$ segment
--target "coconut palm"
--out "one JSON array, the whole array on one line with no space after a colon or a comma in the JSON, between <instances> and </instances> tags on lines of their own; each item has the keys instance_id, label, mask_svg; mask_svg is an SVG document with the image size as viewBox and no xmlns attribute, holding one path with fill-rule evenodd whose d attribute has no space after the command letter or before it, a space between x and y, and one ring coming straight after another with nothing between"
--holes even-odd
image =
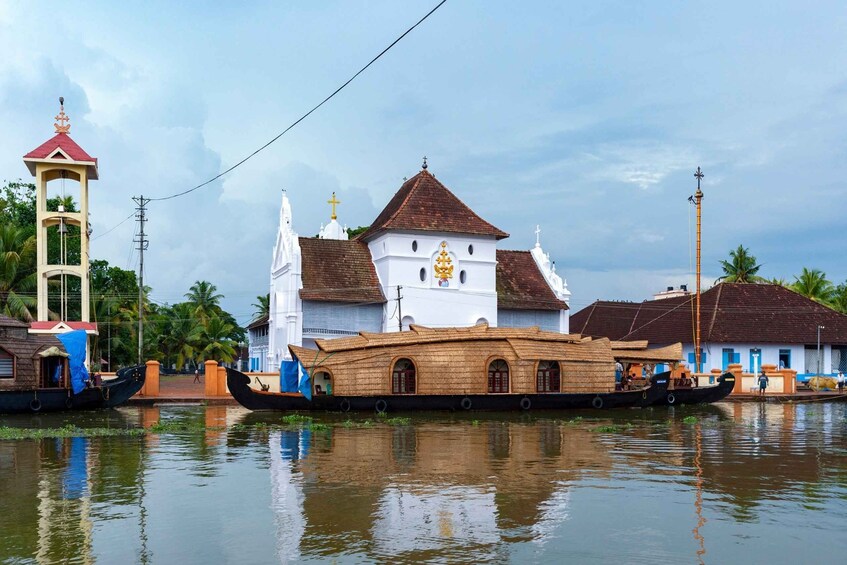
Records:
<instances>
[{"instance_id":1,"label":"coconut palm","mask_svg":"<svg viewBox=\"0 0 847 565\"><path fill-rule=\"evenodd\" d=\"M260 318L264 316L268 316L270 307L270 293L263 296L257 296L257 303L252 304L256 309L254 313L255 318Z\"/></svg>"},{"instance_id":2,"label":"coconut palm","mask_svg":"<svg viewBox=\"0 0 847 565\"><path fill-rule=\"evenodd\" d=\"M721 278L724 282L737 283L753 283L762 281L762 278L756 274L762 266L756 263L756 258L750 254L748 249L739 244L737 249L730 251L730 261L724 260L720 261L724 274Z\"/></svg>"},{"instance_id":3,"label":"coconut palm","mask_svg":"<svg viewBox=\"0 0 847 565\"><path fill-rule=\"evenodd\" d=\"M188 302L194 306L194 315L204 323L211 318L211 316L220 312L220 300L225 297L221 294L216 294L217 289L215 285L207 281L197 281L190 287L189 292L184 295Z\"/></svg>"},{"instance_id":4,"label":"coconut palm","mask_svg":"<svg viewBox=\"0 0 847 565\"><path fill-rule=\"evenodd\" d=\"M29 322L33 321L33 312L37 309L36 289L37 277L35 260L36 248L36 237L28 236L24 230L12 224L0 225L0 313L7 316Z\"/></svg>"},{"instance_id":5,"label":"coconut palm","mask_svg":"<svg viewBox=\"0 0 847 565\"><path fill-rule=\"evenodd\" d=\"M163 341L168 352L168 359L175 361L176 368L183 368L188 361L198 362L198 348L203 332L203 327L193 315L192 305L188 303L179 303L168 310L163 331Z\"/></svg>"},{"instance_id":6,"label":"coconut palm","mask_svg":"<svg viewBox=\"0 0 847 565\"><path fill-rule=\"evenodd\" d=\"M203 329L200 339L200 342L203 346L201 353L202 358L207 360L212 359L221 362L231 362L237 355L235 342L228 337L234 330L233 326L214 314Z\"/></svg>"},{"instance_id":7,"label":"coconut palm","mask_svg":"<svg viewBox=\"0 0 847 565\"><path fill-rule=\"evenodd\" d=\"M806 297L821 303L828 304L833 297L835 292L833 284L826 278L826 274L818 269L809 269L804 267L801 274L795 277L795 282L790 286L794 291Z\"/></svg>"},{"instance_id":8,"label":"coconut palm","mask_svg":"<svg viewBox=\"0 0 847 565\"><path fill-rule=\"evenodd\" d=\"M831 306L836 310L847 315L847 280L845 282L837 286L833 294L831 301Z\"/></svg>"}]
</instances>

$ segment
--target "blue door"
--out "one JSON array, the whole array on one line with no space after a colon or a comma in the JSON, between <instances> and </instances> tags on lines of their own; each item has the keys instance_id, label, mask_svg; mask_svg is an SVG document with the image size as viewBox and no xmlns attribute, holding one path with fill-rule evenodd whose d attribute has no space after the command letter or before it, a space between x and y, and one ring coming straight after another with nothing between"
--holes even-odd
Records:
<instances>
[{"instance_id":1,"label":"blue door","mask_svg":"<svg viewBox=\"0 0 847 565\"><path fill-rule=\"evenodd\" d=\"M736 357L733 348L723 348L722 353L722 370L727 372L728 365L735 362Z\"/></svg>"}]
</instances>

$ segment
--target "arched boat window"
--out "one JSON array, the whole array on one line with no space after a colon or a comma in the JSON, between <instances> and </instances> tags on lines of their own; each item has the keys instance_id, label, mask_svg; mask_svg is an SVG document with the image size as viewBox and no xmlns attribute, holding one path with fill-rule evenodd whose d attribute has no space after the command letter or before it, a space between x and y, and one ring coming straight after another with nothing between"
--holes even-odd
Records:
<instances>
[{"instance_id":1,"label":"arched boat window","mask_svg":"<svg viewBox=\"0 0 847 565\"><path fill-rule=\"evenodd\" d=\"M488 367L488 393L509 393L509 367L507 362L502 359L496 359L491 362Z\"/></svg>"},{"instance_id":2,"label":"arched boat window","mask_svg":"<svg viewBox=\"0 0 847 565\"><path fill-rule=\"evenodd\" d=\"M410 359L402 358L395 361L392 371L392 394L415 394L416 390L416 371L414 363Z\"/></svg>"},{"instance_id":3,"label":"arched boat window","mask_svg":"<svg viewBox=\"0 0 847 565\"><path fill-rule=\"evenodd\" d=\"M330 373L326 371L317 371L313 377L314 389L314 394L319 395L332 395L332 382Z\"/></svg>"},{"instance_id":4,"label":"arched boat window","mask_svg":"<svg viewBox=\"0 0 847 565\"><path fill-rule=\"evenodd\" d=\"M558 361L540 361L537 370L537 392L541 393L554 392L560 392L561 388L560 379L560 367Z\"/></svg>"}]
</instances>

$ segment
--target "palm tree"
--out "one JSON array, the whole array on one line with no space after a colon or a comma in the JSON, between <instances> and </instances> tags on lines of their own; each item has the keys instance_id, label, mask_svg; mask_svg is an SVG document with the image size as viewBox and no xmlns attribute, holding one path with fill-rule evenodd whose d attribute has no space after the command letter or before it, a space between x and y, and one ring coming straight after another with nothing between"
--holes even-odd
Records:
<instances>
[{"instance_id":1,"label":"palm tree","mask_svg":"<svg viewBox=\"0 0 847 565\"><path fill-rule=\"evenodd\" d=\"M805 267L799 277L795 275L795 281L791 286L792 289L802 295L823 304L828 304L834 296L835 290L832 284L826 277L825 273L817 269L809 269Z\"/></svg>"},{"instance_id":2,"label":"palm tree","mask_svg":"<svg viewBox=\"0 0 847 565\"><path fill-rule=\"evenodd\" d=\"M28 236L24 230L12 224L0 225L0 312L4 315L28 322L33 321L33 313L37 307L37 300L35 295L37 279L36 266L36 237Z\"/></svg>"},{"instance_id":3,"label":"palm tree","mask_svg":"<svg viewBox=\"0 0 847 565\"><path fill-rule=\"evenodd\" d=\"M831 300L831 304L834 309L844 314L847 314L847 280L845 282L837 286L834 292Z\"/></svg>"},{"instance_id":4,"label":"palm tree","mask_svg":"<svg viewBox=\"0 0 847 565\"><path fill-rule=\"evenodd\" d=\"M257 309L253 312L256 319L269 315L270 303L270 295L269 293L263 296L260 295L256 297L258 302L253 304L253 306Z\"/></svg>"},{"instance_id":5,"label":"palm tree","mask_svg":"<svg viewBox=\"0 0 847 565\"><path fill-rule=\"evenodd\" d=\"M217 289L215 285L207 281L197 281L189 288L190 292L184 295L188 302L194 306L194 315L204 323L209 320L212 315L220 312L220 300L225 297L220 294L216 294Z\"/></svg>"},{"instance_id":6,"label":"palm tree","mask_svg":"<svg viewBox=\"0 0 847 565\"><path fill-rule=\"evenodd\" d=\"M192 305L188 303L178 303L168 310L166 317L166 326L163 332L163 343L169 354L169 360L172 355L177 368L182 369L188 361L198 362L198 347L203 331L203 327L193 315Z\"/></svg>"},{"instance_id":7,"label":"palm tree","mask_svg":"<svg viewBox=\"0 0 847 565\"><path fill-rule=\"evenodd\" d=\"M721 278L724 282L737 283L753 283L762 281L762 278L756 275L762 265L756 263L756 258L749 253L748 249L743 247L743 245L739 245L738 248L730 252L730 260L721 260L720 263L723 270L724 274Z\"/></svg>"},{"instance_id":8,"label":"palm tree","mask_svg":"<svg viewBox=\"0 0 847 565\"><path fill-rule=\"evenodd\" d=\"M212 359L221 362L231 362L237 355L235 342L228 337L234 330L233 326L214 314L208 321L207 325L203 329L200 341L203 346L201 354L204 359Z\"/></svg>"}]
</instances>

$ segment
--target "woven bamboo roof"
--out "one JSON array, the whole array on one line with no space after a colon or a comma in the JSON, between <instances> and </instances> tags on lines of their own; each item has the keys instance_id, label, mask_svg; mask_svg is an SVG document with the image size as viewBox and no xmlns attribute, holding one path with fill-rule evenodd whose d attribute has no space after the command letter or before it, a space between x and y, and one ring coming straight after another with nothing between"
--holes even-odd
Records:
<instances>
[{"instance_id":1,"label":"woven bamboo roof","mask_svg":"<svg viewBox=\"0 0 847 565\"><path fill-rule=\"evenodd\" d=\"M635 350L643 350L648 348L649 341L645 340L639 340L637 341L611 341L611 346L613 350L626 350L630 349Z\"/></svg>"},{"instance_id":2,"label":"woven bamboo roof","mask_svg":"<svg viewBox=\"0 0 847 565\"><path fill-rule=\"evenodd\" d=\"M637 362L641 363L646 362L650 363L655 362L668 362L679 361L683 359L682 343L677 343L663 347L651 349L646 349L646 341L644 349L636 349L628 347L617 348L616 345L622 342L612 342L612 355L617 360L627 362Z\"/></svg>"},{"instance_id":3,"label":"woven bamboo roof","mask_svg":"<svg viewBox=\"0 0 847 565\"><path fill-rule=\"evenodd\" d=\"M369 348L443 342L481 340L503 340L524 339L556 343L579 343L582 337L577 334L562 334L554 332L541 331L537 326L526 328L492 328L485 324L468 327L430 328L413 324L408 332L381 333L361 332L358 336L326 340L315 340L319 350L330 353Z\"/></svg>"},{"instance_id":4,"label":"woven bamboo roof","mask_svg":"<svg viewBox=\"0 0 847 565\"><path fill-rule=\"evenodd\" d=\"M589 342L573 343L558 343L554 341L544 341L521 339L509 339L508 341L515 351L519 358L531 360L543 359L553 361L563 361L577 359L581 361L596 362L609 362L611 354L610 342L606 339L600 339Z\"/></svg>"}]
</instances>

